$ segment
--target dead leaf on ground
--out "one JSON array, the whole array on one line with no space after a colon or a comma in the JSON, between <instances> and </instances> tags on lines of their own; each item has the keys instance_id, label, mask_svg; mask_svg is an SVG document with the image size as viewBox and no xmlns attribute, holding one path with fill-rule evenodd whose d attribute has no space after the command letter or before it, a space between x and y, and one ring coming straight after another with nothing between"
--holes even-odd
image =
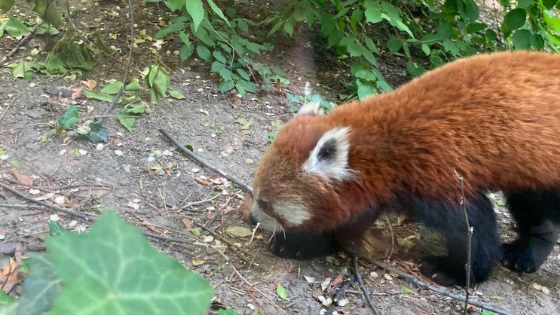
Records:
<instances>
[{"instance_id":1,"label":"dead leaf on ground","mask_svg":"<svg viewBox=\"0 0 560 315\"><path fill-rule=\"evenodd\" d=\"M97 86L97 82L94 80L88 80L86 81L82 81L82 85L83 83L87 88L87 89L91 91L92 90Z\"/></svg>"},{"instance_id":2,"label":"dead leaf on ground","mask_svg":"<svg viewBox=\"0 0 560 315\"><path fill-rule=\"evenodd\" d=\"M237 119L236 120L235 122L241 125L242 125L241 129L245 130L249 128L254 122L254 118L250 118L250 119L248 122L245 118L241 117Z\"/></svg>"},{"instance_id":3,"label":"dead leaf on ground","mask_svg":"<svg viewBox=\"0 0 560 315\"><path fill-rule=\"evenodd\" d=\"M14 259L10 258L10 264L2 267L0 274L0 286L3 286L3 290L6 294L10 292L15 285L19 283L21 279L19 279L18 274L18 263Z\"/></svg>"},{"instance_id":4,"label":"dead leaf on ground","mask_svg":"<svg viewBox=\"0 0 560 315\"><path fill-rule=\"evenodd\" d=\"M212 184L209 182L205 181L202 179L198 177L195 177L195 181L199 183L200 184L207 186L209 186Z\"/></svg>"},{"instance_id":5,"label":"dead leaf on ground","mask_svg":"<svg viewBox=\"0 0 560 315\"><path fill-rule=\"evenodd\" d=\"M183 218L182 221L186 228L190 230L192 228L192 224L191 220L187 218Z\"/></svg>"},{"instance_id":6,"label":"dead leaf on ground","mask_svg":"<svg viewBox=\"0 0 560 315\"><path fill-rule=\"evenodd\" d=\"M34 200L41 201L50 199L54 197L55 195L55 193L53 192L49 193L48 193L42 196L41 196L34 198Z\"/></svg>"},{"instance_id":7,"label":"dead leaf on ground","mask_svg":"<svg viewBox=\"0 0 560 315\"><path fill-rule=\"evenodd\" d=\"M15 176L18 181L26 185L32 185L33 183L33 181L30 176L23 174L19 173L19 171L18 170L14 168L12 171L13 175Z\"/></svg>"},{"instance_id":8,"label":"dead leaf on ground","mask_svg":"<svg viewBox=\"0 0 560 315\"><path fill-rule=\"evenodd\" d=\"M245 227L237 226L233 226L226 229L226 232L234 236L241 237L243 237L242 238L251 236L253 234L251 230Z\"/></svg>"}]
</instances>

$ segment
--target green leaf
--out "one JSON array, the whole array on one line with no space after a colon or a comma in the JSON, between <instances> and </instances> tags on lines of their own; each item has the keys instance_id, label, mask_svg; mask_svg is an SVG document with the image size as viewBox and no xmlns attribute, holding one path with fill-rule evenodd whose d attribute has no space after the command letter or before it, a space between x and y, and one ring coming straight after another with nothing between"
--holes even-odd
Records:
<instances>
[{"instance_id":1,"label":"green leaf","mask_svg":"<svg viewBox=\"0 0 560 315\"><path fill-rule=\"evenodd\" d=\"M200 228L192 228L191 231L194 235L199 236L201 235L201 231ZM191 151L193 151L192 149Z\"/></svg>"},{"instance_id":2,"label":"green leaf","mask_svg":"<svg viewBox=\"0 0 560 315\"><path fill-rule=\"evenodd\" d=\"M221 70L226 68L226 66L222 63L221 62L216 60L216 61L213 62L211 66L211 71L215 73L219 73Z\"/></svg>"},{"instance_id":3,"label":"green leaf","mask_svg":"<svg viewBox=\"0 0 560 315\"><path fill-rule=\"evenodd\" d=\"M204 17L204 10L202 0L187 0L186 7L187 12L190 14L193 20L194 27L195 31L197 30Z\"/></svg>"},{"instance_id":4,"label":"green leaf","mask_svg":"<svg viewBox=\"0 0 560 315\"><path fill-rule=\"evenodd\" d=\"M5 151L0 149L0 156L4 156L5 155Z\"/></svg>"},{"instance_id":5,"label":"green leaf","mask_svg":"<svg viewBox=\"0 0 560 315\"><path fill-rule=\"evenodd\" d=\"M15 298L12 297L6 294L4 291L0 291L0 305L5 305L13 302L14 300L15 302Z\"/></svg>"},{"instance_id":6,"label":"green leaf","mask_svg":"<svg viewBox=\"0 0 560 315\"><path fill-rule=\"evenodd\" d=\"M496 315L496 313L488 310L482 310L481 315Z\"/></svg>"},{"instance_id":7,"label":"green leaf","mask_svg":"<svg viewBox=\"0 0 560 315\"><path fill-rule=\"evenodd\" d=\"M113 98L114 97L110 95L105 93L97 93L84 89L82 91L85 97L90 99L94 99L107 102L112 102Z\"/></svg>"},{"instance_id":8,"label":"green leaf","mask_svg":"<svg viewBox=\"0 0 560 315\"><path fill-rule=\"evenodd\" d=\"M250 81L250 77L248 73L244 70L239 68L239 69L236 70L241 76L244 80Z\"/></svg>"},{"instance_id":9,"label":"green leaf","mask_svg":"<svg viewBox=\"0 0 560 315\"><path fill-rule=\"evenodd\" d=\"M525 9L517 8L510 11L505 15L504 20L505 30L508 31L512 31L520 28L525 24L526 18L526 13Z\"/></svg>"},{"instance_id":10,"label":"green leaf","mask_svg":"<svg viewBox=\"0 0 560 315\"><path fill-rule=\"evenodd\" d=\"M224 68L219 71L220 76L226 81L231 81L232 79L232 73L229 69L225 68Z\"/></svg>"},{"instance_id":11,"label":"green leaf","mask_svg":"<svg viewBox=\"0 0 560 315\"><path fill-rule=\"evenodd\" d=\"M174 98L179 99L186 99L186 98L183 94L178 91L174 90L169 90L169 95Z\"/></svg>"},{"instance_id":12,"label":"green leaf","mask_svg":"<svg viewBox=\"0 0 560 315\"><path fill-rule=\"evenodd\" d=\"M559 1L557 0L542 0L543 6L548 10L552 9L556 4Z\"/></svg>"},{"instance_id":13,"label":"green leaf","mask_svg":"<svg viewBox=\"0 0 560 315\"><path fill-rule=\"evenodd\" d=\"M487 24L483 23L472 23L474 24L469 24L466 29L466 32L469 34L475 33L483 30L487 28Z\"/></svg>"},{"instance_id":14,"label":"green leaf","mask_svg":"<svg viewBox=\"0 0 560 315\"><path fill-rule=\"evenodd\" d=\"M357 42L353 42L347 45L347 50L351 57L358 57L362 55L362 49L361 45Z\"/></svg>"},{"instance_id":15,"label":"green leaf","mask_svg":"<svg viewBox=\"0 0 560 315\"><path fill-rule=\"evenodd\" d=\"M533 35L531 31L526 29L520 29L515 32L512 37L512 41L515 49L526 49L530 47L530 43L532 36Z\"/></svg>"},{"instance_id":16,"label":"green leaf","mask_svg":"<svg viewBox=\"0 0 560 315\"><path fill-rule=\"evenodd\" d=\"M496 300L502 300L505 299L501 296L490 296L491 299Z\"/></svg>"},{"instance_id":17,"label":"green leaf","mask_svg":"<svg viewBox=\"0 0 560 315\"><path fill-rule=\"evenodd\" d=\"M393 37L388 40L386 45L389 50L390 53L394 53L398 51L402 48L402 41L396 38Z\"/></svg>"},{"instance_id":18,"label":"green leaf","mask_svg":"<svg viewBox=\"0 0 560 315\"><path fill-rule=\"evenodd\" d=\"M530 6L532 4L533 0L518 0L518 7L522 8L526 8Z\"/></svg>"},{"instance_id":19,"label":"green leaf","mask_svg":"<svg viewBox=\"0 0 560 315\"><path fill-rule=\"evenodd\" d=\"M238 20L237 23L237 27L242 31L245 33L249 33L249 28L247 22L246 22L243 20Z\"/></svg>"},{"instance_id":20,"label":"green leaf","mask_svg":"<svg viewBox=\"0 0 560 315\"><path fill-rule=\"evenodd\" d=\"M66 233L61 236L47 240L47 246L51 251L49 257L64 283L64 287L49 315L74 314L87 309L93 314L205 314L214 293L212 288L204 278L187 269L177 261L163 254L146 241L139 230L128 224L118 216L116 212L110 211L98 218L88 233L77 234L73 233Z\"/></svg>"},{"instance_id":21,"label":"green leaf","mask_svg":"<svg viewBox=\"0 0 560 315\"><path fill-rule=\"evenodd\" d=\"M97 143L102 141L106 142L108 141L107 137L107 133L101 123L91 123L90 126L90 131L88 135L88 139L93 143Z\"/></svg>"},{"instance_id":22,"label":"green leaf","mask_svg":"<svg viewBox=\"0 0 560 315\"><path fill-rule=\"evenodd\" d=\"M126 109L127 108L123 108L119 113L117 117L119 121L129 132L133 130L133 126L135 122L136 118L135 117L130 115Z\"/></svg>"},{"instance_id":23,"label":"green leaf","mask_svg":"<svg viewBox=\"0 0 560 315\"><path fill-rule=\"evenodd\" d=\"M211 61L211 57L210 50L206 47L203 45L199 44L198 46L197 44L197 53L200 58L210 63Z\"/></svg>"},{"instance_id":24,"label":"green leaf","mask_svg":"<svg viewBox=\"0 0 560 315\"><path fill-rule=\"evenodd\" d=\"M4 29L10 36L14 37L18 37L26 34L29 33L29 28L23 24L20 20L12 17L10 17L3 25Z\"/></svg>"},{"instance_id":25,"label":"green leaf","mask_svg":"<svg viewBox=\"0 0 560 315\"><path fill-rule=\"evenodd\" d=\"M29 276L25 279L18 309L19 314L39 314L48 312L52 307L55 299L63 289L63 283L51 261L48 258L47 254L31 255L29 262L29 267L30 271Z\"/></svg>"},{"instance_id":26,"label":"green leaf","mask_svg":"<svg viewBox=\"0 0 560 315\"><path fill-rule=\"evenodd\" d=\"M10 166L11 166L18 169L20 168L20 165L18 161L16 160L12 160L10 161L9 162Z\"/></svg>"},{"instance_id":27,"label":"green leaf","mask_svg":"<svg viewBox=\"0 0 560 315\"><path fill-rule=\"evenodd\" d=\"M443 46L445 50L456 56L459 54L459 50L457 44L454 42L448 39L445 39L443 42Z\"/></svg>"},{"instance_id":28,"label":"green leaf","mask_svg":"<svg viewBox=\"0 0 560 315\"><path fill-rule=\"evenodd\" d=\"M61 236L64 231L64 230L57 221L51 220L50 220L48 224L49 228L49 235L52 237Z\"/></svg>"},{"instance_id":29,"label":"green leaf","mask_svg":"<svg viewBox=\"0 0 560 315\"><path fill-rule=\"evenodd\" d=\"M256 88L253 82L243 80L239 80L236 84L236 87L238 90L242 90L251 93L255 94L256 92Z\"/></svg>"},{"instance_id":30,"label":"green leaf","mask_svg":"<svg viewBox=\"0 0 560 315\"><path fill-rule=\"evenodd\" d=\"M405 286L401 285L400 287L403 292L411 294L416 294L414 293L416 292L411 289Z\"/></svg>"},{"instance_id":31,"label":"green leaf","mask_svg":"<svg viewBox=\"0 0 560 315\"><path fill-rule=\"evenodd\" d=\"M358 95L359 99L363 99L373 94L374 94L375 91L373 87L369 82L361 80L362 79L357 79L356 84L357 82L358 90Z\"/></svg>"},{"instance_id":32,"label":"green leaf","mask_svg":"<svg viewBox=\"0 0 560 315\"><path fill-rule=\"evenodd\" d=\"M381 4L383 11L390 17L394 19L399 19L400 21L400 14L397 8L392 5L392 4L388 2L382 1Z\"/></svg>"},{"instance_id":33,"label":"green leaf","mask_svg":"<svg viewBox=\"0 0 560 315\"><path fill-rule=\"evenodd\" d=\"M138 79L133 79L125 88L126 91L140 91L141 89L141 87Z\"/></svg>"},{"instance_id":34,"label":"green leaf","mask_svg":"<svg viewBox=\"0 0 560 315\"><path fill-rule=\"evenodd\" d=\"M380 9L379 8L369 7L371 8L367 8L365 12L366 20L369 23L375 24L378 23L382 21L382 13Z\"/></svg>"},{"instance_id":35,"label":"green leaf","mask_svg":"<svg viewBox=\"0 0 560 315\"><path fill-rule=\"evenodd\" d=\"M15 2L15 0L0 0L0 10L1 10L5 13L11 9Z\"/></svg>"},{"instance_id":36,"label":"green leaf","mask_svg":"<svg viewBox=\"0 0 560 315\"><path fill-rule=\"evenodd\" d=\"M122 88L123 84L121 81L117 81L112 83L111 83L102 88L100 91L102 93L113 95L118 93L121 88Z\"/></svg>"},{"instance_id":37,"label":"green leaf","mask_svg":"<svg viewBox=\"0 0 560 315\"><path fill-rule=\"evenodd\" d=\"M479 9L477 4L472 0L465 0L464 4L465 6L465 13L470 22L474 22L478 20L479 14Z\"/></svg>"},{"instance_id":38,"label":"green leaf","mask_svg":"<svg viewBox=\"0 0 560 315\"><path fill-rule=\"evenodd\" d=\"M431 51L428 45L424 44L422 44L421 49L422 47L422 51L427 55L425 56L429 56L431 52Z\"/></svg>"},{"instance_id":39,"label":"green leaf","mask_svg":"<svg viewBox=\"0 0 560 315\"><path fill-rule=\"evenodd\" d=\"M278 284L277 289L277 293L280 298L285 299L287 298L287 293L284 287L280 284Z\"/></svg>"},{"instance_id":40,"label":"green leaf","mask_svg":"<svg viewBox=\"0 0 560 315\"><path fill-rule=\"evenodd\" d=\"M228 20L224 15L220 8L211 0L207 0L210 7L214 13L224 20L228 25L229 26L231 26Z\"/></svg>"},{"instance_id":41,"label":"green leaf","mask_svg":"<svg viewBox=\"0 0 560 315\"><path fill-rule=\"evenodd\" d=\"M213 53L213 55L216 59L217 60L223 63L226 63L226 59L220 51L216 50Z\"/></svg>"},{"instance_id":42,"label":"green leaf","mask_svg":"<svg viewBox=\"0 0 560 315\"><path fill-rule=\"evenodd\" d=\"M166 70L162 66L150 65L148 68L148 74L144 78L145 83L149 88L150 95L152 103L156 103L158 98L159 97L164 98L170 83L170 77Z\"/></svg>"},{"instance_id":43,"label":"green leaf","mask_svg":"<svg viewBox=\"0 0 560 315\"><path fill-rule=\"evenodd\" d=\"M235 87L235 83L234 81L230 79L231 80L225 80L219 83L219 88L220 92L224 93L231 90Z\"/></svg>"},{"instance_id":44,"label":"green leaf","mask_svg":"<svg viewBox=\"0 0 560 315\"><path fill-rule=\"evenodd\" d=\"M493 41L497 39L497 35L495 31L491 29L487 29L485 33L486 38L491 41Z\"/></svg>"},{"instance_id":45,"label":"green leaf","mask_svg":"<svg viewBox=\"0 0 560 315\"><path fill-rule=\"evenodd\" d=\"M77 107L72 106L68 106L64 115L58 118L57 121L61 128L63 129L67 129L69 128L77 122L78 114L79 116L79 111Z\"/></svg>"}]
</instances>

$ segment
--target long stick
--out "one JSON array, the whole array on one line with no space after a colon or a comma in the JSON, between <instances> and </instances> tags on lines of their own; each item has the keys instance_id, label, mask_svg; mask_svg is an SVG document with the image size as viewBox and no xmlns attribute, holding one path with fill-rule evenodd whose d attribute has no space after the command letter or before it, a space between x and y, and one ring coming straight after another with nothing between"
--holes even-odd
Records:
<instances>
[{"instance_id":1,"label":"long stick","mask_svg":"<svg viewBox=\"0 0 560 315\"><path fill-rule=\"evenodd\" d=\"M436 287L420 280L414 276L401 271L386 264L364 255L350 248L344 249L350 253L350 254L355 256L368 262L378 266L398 275L411 283L416 285L433 291L452 298L461 301L468 301L468 303L477 307L488 310L494 312L498 314L507 315L513 315L512 313L502 310L498 309L486 304L481 303L475 300L466 300L464 296L457 295L450 292L444 289Z\"/></svg>"},{"instance_id":2,"label":"long stick","mask_svg":"<svg viewBox=\"0 0 560 315\"><path fill-rule=\"evenodd\" d=\"M237 185L247 192L252 193L252 188L246 184L235 178L229 175L223 171L213 166L186 148L177 140L166 131L163 129L159 129L159 131L179 149L184 153L203 166L208 169L215 172L229 180Z\"/></svg>"}]
</instances>

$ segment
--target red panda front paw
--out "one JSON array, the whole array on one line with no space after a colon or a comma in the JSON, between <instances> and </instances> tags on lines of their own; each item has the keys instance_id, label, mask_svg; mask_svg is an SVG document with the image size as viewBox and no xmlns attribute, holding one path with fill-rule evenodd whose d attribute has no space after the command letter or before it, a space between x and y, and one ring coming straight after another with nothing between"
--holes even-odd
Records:
<instances>
[{"instance_id":1,"label":"red panda front paw","mask_svg":"<svg viewBox=\"0 0 560 315\"><path fill-rule=\"evenodd\" d=\"M327 232L319 234L314 234L299 232L287 232L285 233L277 233L273 236L269 245L273 254L281 258L290 259L304 260L327 256L334 252L335 244L335 240L332 233Z\"/></svg>"},{"instance_id":2,"label":"red panda front paw","mask_svg":"<svg viewBox=\"0 0 560 315\"><path fill-rule=\"evenodd\" d=\"M424 258L420 267L420 270L423 275L429 278L436 283L443 286L450 286L457 285L464 286L466 283L466 277L464 269L455 268L458 264L449 257L428 256Z\"/></svg>"}]
</instances>

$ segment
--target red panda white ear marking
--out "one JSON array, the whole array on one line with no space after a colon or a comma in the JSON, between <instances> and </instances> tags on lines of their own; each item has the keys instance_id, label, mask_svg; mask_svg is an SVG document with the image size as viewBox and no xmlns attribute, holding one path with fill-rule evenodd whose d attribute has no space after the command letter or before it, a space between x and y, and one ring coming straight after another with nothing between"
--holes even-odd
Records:
<instances>
[{"instance_id":1,"label":"red panda white ear marking","mask_svg":"<svg viewBox=\"0 0 560 315\"><path fill-rule=\"evenodd\" d=\"M355 174L354 171L348 168L348 157L350 145L348 137L349 127L337 127L324 133L317 143L315 147L311 152L309 157L303 164L303 171L318 175L329 181L345 181L353 178Z\"/></svg>"},{"instance_id":2,"label":"red panda white ear marking","mask_svg":"<svg viewBox=\"0 0 560 315\"><path fill-rule=\"evenodd\" d=\"M315 101L306 104L302 106L299 110L296 115L307 115L318 116L323 115L325 114L324 110L320 107L320 103Z\"/></svg>"},{"instance_id":3,"label":"red panda white ear marking","mask_svg":"<svg viewBox=\"0 0 560 315\"><path fill-rule=\"evenodd\" d=\"M283 218L289 225L294 226L298 226L302 224L311 218L311 215L303 205L298 203L283 202L279 202L274 205L274 212L279 216Z\"/></svg>"}]
</instances>

